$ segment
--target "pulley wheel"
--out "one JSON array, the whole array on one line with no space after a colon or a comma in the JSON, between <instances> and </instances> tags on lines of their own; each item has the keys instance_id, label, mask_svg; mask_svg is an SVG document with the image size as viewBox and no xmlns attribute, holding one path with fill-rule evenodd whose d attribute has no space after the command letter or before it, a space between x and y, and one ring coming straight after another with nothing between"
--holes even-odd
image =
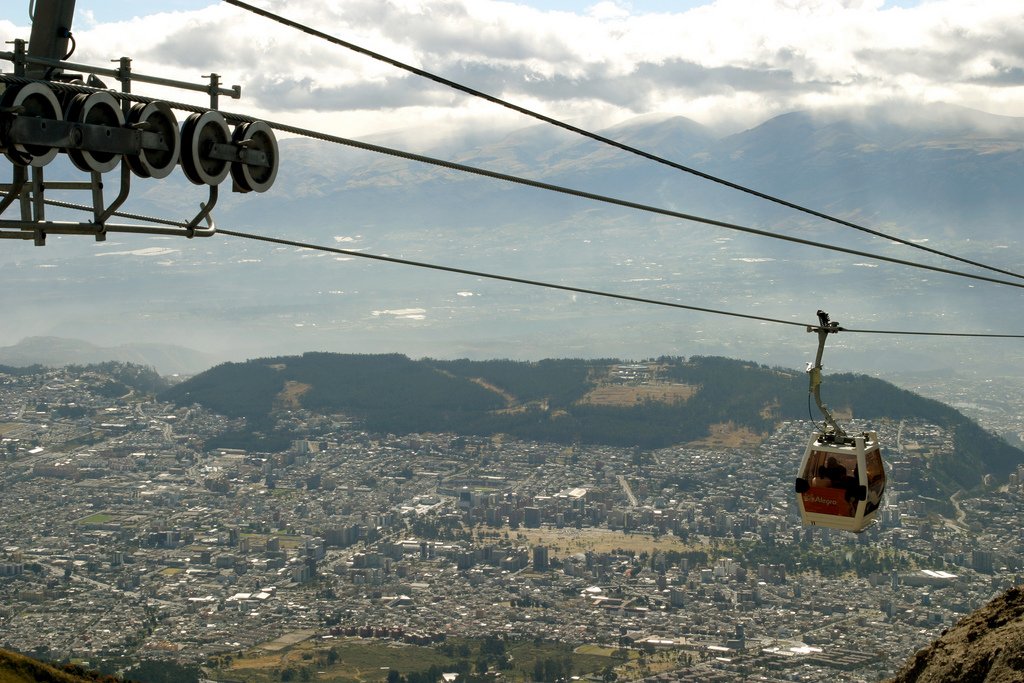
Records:
<instances>
[{"instance_id":1,"label":"pulley wheel","mask_svg":"<svg viewBox=\"0 0 1024 683\"><path fill-rule=\"evenodd\" d=\"M234 129L233 142L251 152L261 152L266 158L267 166L257 165L241 162L232 162L230 171L234 182L244 191L264 192L270 188L276 179L279 162L278 145L273 131L269 125L261 120L239 125Z\"/></svg>"},{"instance_id":2,"label":"pulley wheel","mask_svg":"<svg viewBox=\"0 0 1024 683\"><path fill-rule=\"evenodd\" d=\"M118 102L110 93L100 91L92 93L76 95L68 104L67 119L73 122L117 128L124 126L125 118ZM73 164L82 171L103 173L113 170L120 160L120 155L110 152L70 148L66 151Z\"/></svg>"},{"instance_id":3,"label":"pulley wheel","mask_svg":"<svg viewBox=\"0 0 1024 683\"><path fill-rule=\"evenodd\" d=\"M139 177L160 179L168 176L174 169L178 161L181 138L176 118L168 105L162 102L152 102L148 103L138 103L131 107L127 119L128 125L139 126L142 131L159 135L168 148L167 150L143 148L138 155L126 155L125 160L132 171Z\"/></svg>"},{"instance_id":4,"label":"pulley wheel","mask_svg":"<svg viewBox=\"0 0 1024 683\"><path fill-rule=\"evenodd\" d=\"M193 114L188 117L182 127L181 136L181 166L187 178L195 185L217 185L225 179L229 171L229 161L211 158L210 153L213 144L229 144L231 139L230 130L223 116L219 112L210 110L202 114Z\"/></svg>"},{"instance_id":5,"label":"pulley wheel","mask_svg":"<svg viewBox=\"0 0 1024 683\"><path fill-rule=\"evenodd\" d=\"M19 87L9 88L3 93L2 108L17 107L21 109L17 116L33 117L57 122L63 118L59 101L51 88L43 83L30 83ZM44 166L54 159L59 151L56 147L16 144L6 146L6 156L14 163L18 165Z\"/></svg>"}]
</instances>

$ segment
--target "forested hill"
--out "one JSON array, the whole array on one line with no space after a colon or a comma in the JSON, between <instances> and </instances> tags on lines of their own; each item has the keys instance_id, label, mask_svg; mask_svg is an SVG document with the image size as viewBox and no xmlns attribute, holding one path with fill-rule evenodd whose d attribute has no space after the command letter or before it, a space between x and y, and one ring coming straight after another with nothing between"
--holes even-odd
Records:
<instances>
[{"instance_id":1,"label":"forested hill","mask_svg":"<svg viewBox=\"0 0 1024 683\"><path fill-rule=\"evenodd\" d=\"M267 425L275 411L300 408L323 414L341 413L361 420L368 431L398 433L442 431L482 435L505 433L524 439L565 443L575 442L655 448L702 439L716 426L726 425L767 436L781 420L808 418L808 382L806 372L717 357L665 357L637 364L611 359L592 360L566 359L535 362L410 359L401 355L354 355L307 353L301 356L269 358L222 364L162 393L161 398L185 405L197 403L224 415L247 418L251 425ZM957 452L932 466L941 485L972 487L986 471L1005 476L1024 460L1024 453L986 432L951 407L864 375L827 375L822 392L833 411L862 420L921 418L951 429L956 434Z\"/></svg>"}]
</instances>

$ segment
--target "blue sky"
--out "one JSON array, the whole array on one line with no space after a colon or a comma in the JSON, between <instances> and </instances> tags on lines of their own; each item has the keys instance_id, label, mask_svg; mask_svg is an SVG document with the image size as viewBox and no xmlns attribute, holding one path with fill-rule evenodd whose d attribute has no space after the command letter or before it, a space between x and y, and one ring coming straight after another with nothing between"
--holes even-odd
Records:
<instances>
[{"instance_id":1,"label":"blue sky","mask_svg":"<svg viewBox=\"0 0 1024 683\"><path fill-rule=\"evenodd\" d=\"M197 9L216 4L215 0L160 0L143 4L132 0L78 0L75 7L78 12L88 11L93 13L97 21L104 22L126 19L143 13L150 14L159 11L184 11Z\"/></svg>"},{"instance_id":2,"label":"blue sky","mask_svg":"<svg viewBox=\"0 0 1024 683\"><path fill-rule=\"evenodd\" d=\"M192 10L216 4L216 0L160 0L143 5L135 0L79 0L75 6L78 11L90 11L99 22L116 21L133 17L143 12L152 13L159 11L179 11ZM674 12L683 11L704 5L711 4L710 0L619 0L616 4L630 9L635 13ZM596 4L597 0L510 0L541 9L567 11L585 13L588 8ZM924 0L885 0L885 6L911 7L921 4Z\"/></svg>"},{"instance_id":3,"label":"blue sky","mask_svg":"<svg viewBox=\"0 0 1024 683\"><path fill-rule=\"evenodd\" d=\"M711 4L710 0L620 0L615 4L632 9L636 13L671 12L683 11L704 5ZM522 4L544 9L571 11L582 13L589 7L596 4L596 0L517 0ZM918 5L922 0L887 0L884 4L888 6L901 6L905 7Z\"/></svg>"}]
</instances>

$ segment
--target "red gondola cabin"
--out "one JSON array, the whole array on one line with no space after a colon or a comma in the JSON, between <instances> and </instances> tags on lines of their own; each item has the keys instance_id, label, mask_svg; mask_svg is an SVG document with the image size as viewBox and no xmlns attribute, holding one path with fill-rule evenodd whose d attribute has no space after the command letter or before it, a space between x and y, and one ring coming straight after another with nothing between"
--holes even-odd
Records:
<instances>
[{"instance_id":1,"label":"red gondola cabin","mask_svg":"<svg viewBox=\"0 0 1024 683\"><path fill-rule=\"evenodd\" d=\"M796 481L797 502L804 525L822 526L860 533L873 522L880 506L885 486L885 473L876 432L866 432L860 435L839 437L828 434L817 433L805 452Z\"/></svg>"}]
</instances>

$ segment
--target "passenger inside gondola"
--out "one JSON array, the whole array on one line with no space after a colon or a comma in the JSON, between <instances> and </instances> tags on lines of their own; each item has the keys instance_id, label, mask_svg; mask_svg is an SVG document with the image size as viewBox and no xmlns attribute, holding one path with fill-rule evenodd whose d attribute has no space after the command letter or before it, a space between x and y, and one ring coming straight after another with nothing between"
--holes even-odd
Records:
<instances>
[{"instance_id":1,"label":"passenger inside gondola","mask_svg":"<svg viewBox=\"0 0 1024 683\"><path fill-rule=\"evenodd\" d=\"M827 478L831 483L831 487L836 488L843 488L847 477L847 471L845 467L841 465L835 456L830 456L826 463L825 469Z\"/></svg>"},{"instance_id":2,"label":"passenger inside gondola","mask_svg":"<svg viewBox=\"0 0 1024 683\"><path fill-rule=\"evenodd\" d=\"M879 507L884 492L885 484L885 475L884 468L879 450L876 449L866 454L867 476L868 482L867 503L865 514L871 513Z\"/></svg>"},{"instance_id":3,"label":"passenger inside gondola","mask_svg":"<svg viewBox=\"0 0 1024 683\"><path fill-rule=\"evenodd\" d=\"M856 472L856 462L853 458L846 465L835 455L820 451L814 451L807 465L805 477L811 489L804 498L804 505L809 511L846 517L855 517L858 501L856 495L858 481L849 474L852 467ZM806 477L809 473L817 473L812 477Z\"/></svg>"},{"instance_id":4,"label":"passenger inside gondola","mask_svg":"<svg viewBox=\"0 0 1024 683\"><path fill-rule=\"evenodd\" d=\"M831 488L831 480L827 477L827 472L824 466L819 466L817 476L810 479L810 487L821 488Z\"/></svg>"}]
</instances>

